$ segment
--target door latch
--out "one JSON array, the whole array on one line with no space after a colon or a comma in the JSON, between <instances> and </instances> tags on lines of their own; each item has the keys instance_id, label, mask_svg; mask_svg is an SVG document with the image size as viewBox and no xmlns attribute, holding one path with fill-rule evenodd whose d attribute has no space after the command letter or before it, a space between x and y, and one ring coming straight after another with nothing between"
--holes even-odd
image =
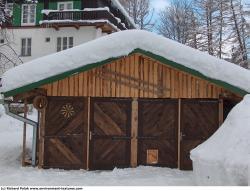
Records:
<instances>
[{"instance_id":1,"label":"door latch","mask_svg":"<svg viewBox=\"0 0 250 191\"><path fill-rule=\"evenodd\" d=\"M183 137L187 136L181 132L180 133L180 139L182 142L183 138Z\"/></svg>"}]
</instances>

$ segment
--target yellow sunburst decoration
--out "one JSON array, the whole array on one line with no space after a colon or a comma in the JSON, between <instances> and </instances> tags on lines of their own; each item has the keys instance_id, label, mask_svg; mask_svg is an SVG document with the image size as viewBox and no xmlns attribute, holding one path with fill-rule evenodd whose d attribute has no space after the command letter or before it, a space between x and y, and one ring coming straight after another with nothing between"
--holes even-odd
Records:
<instances>
[{"instance_id":1,"label":"yellow sunburst decoration","mask_svg":"<svg viewBox=\"0 0 250 191\"><path fill-rule=\"evenodd\" d=\"M67 103L69 104L64 105L61 110L61 114L66 118L70 118L71 117L75 114L74 108L71 104Z\"/></svg>"}]
</instances>

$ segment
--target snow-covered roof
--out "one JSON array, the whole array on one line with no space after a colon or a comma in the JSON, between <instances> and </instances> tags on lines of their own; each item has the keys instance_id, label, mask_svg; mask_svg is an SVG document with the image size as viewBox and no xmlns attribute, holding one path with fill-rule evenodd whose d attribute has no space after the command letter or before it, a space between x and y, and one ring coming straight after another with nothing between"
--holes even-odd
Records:
<instances>
[{"instance_id":1,"label":"snow-covered roof","mask_svg":"<svg viewBox=\"0 0 250 191\"><path fill-rule=\"evenodd\" d=\"M213 82L219 85L242 95L250 92L250 71L228 62L209 55L208 54L194 49L153 33L139 30L125 30L127 31L118 32L83 44L70 49L39 58L11 69L4 73L2 80L2 85L1 92L4 92L5 96L15 95L17 93L23 92L56 80L61 79L79 72L88 70L95 67L108 63L114 59L131 54L136 51L151 57L165 64L168 64L181 70L188 72L192 72L192 74Z\"/></svg>"},{"instance_id":2,"label":"snow-covered roof","mask_svg":"<svg viewBox=\"0 0 250 191\"><path fill-rule=\"evenodd\" d=\"M134 21L129 15L127 11L125 9L121 4L119 1L120 0L110 0L112 1L112 5L114 6L122 12L122 13L126 18L129 23L136 29L138 28Z\"/></svg>"}]
</instances>

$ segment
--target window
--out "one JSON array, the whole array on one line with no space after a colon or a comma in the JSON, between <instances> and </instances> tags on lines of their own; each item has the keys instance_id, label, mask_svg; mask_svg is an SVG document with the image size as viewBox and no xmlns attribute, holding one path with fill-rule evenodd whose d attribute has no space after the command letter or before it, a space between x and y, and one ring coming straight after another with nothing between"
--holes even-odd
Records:
<instances>
[{"instance_id":1,"label":"window","mask_svg":"<svg viewBox=\"0 0 250 191\"><path fill-rule=\"evenodd\" d=\"M34 4L23 4L22 7L22 25L33 25L35 24L36 16L36 5Z\"/></svg>"},{"instance_id":2,"label":"window","mask_svg":"<svg viewBox=\"0 0 250 191\"><path fill-rule=\"evenodd\" d=\"M21 40L21 56L31 56L31 38L24 38L22 39Z\"/></svg>"},{"instance_id":3,"label":"window","mask_svg":"<svg viewBox=\"0 0 250 191\"><path fill-rule=\"evenodd\" d=\"M67 41L67 37L63 37L63 50L66 50L67 48L67 43L68 45Z\"/></svg>"},{"instance_id":4,"label":"window","mask_svg":"<svg viewBox=\"0 0 250 191\"><path fill-rule=\"evenodd\" d=\"M69 48L71 48L73 47L73 37L69 37L69 46L68 44Z\"/></svg>"},{"instance_id":5,"label":"window","mask_svg":"<svg viewBox=\"0 0 250 191\"><path fill-rule=\"evenodd\" d=\"M3 44L4 43L4 39L0 39L0 43Z\"/></svg>"},{"instance_id":6,"label":"window","mask_svg":"<svg viewBox=\"0 0 250 191\"><path fill-rule=\"evenodd\" d=\"M58 10L69 10L73 9L73 2L71 1L69 2L58 2Z\"/></svg>"},{"instance_id":7,"label":"window","mask_svg":"<svg viewBox=\"0 0 250 191\"><path fill-rule=\"evenodd\" d=\"M60 50L65 50L69 48L72 48L73 46L73 37L58 37L57 40L57 52L62 51Z\"/></svg>"},{"instance_id":8,"label":"window","mask_svg":"<svg viewBox=\"0 0 250 191\"><path fill-rule=\"evenodd\" d=\"M5 7L5 11L6 15L11 16L13 15L13 3L6 3Z\"/></svg>"}]
</instances>

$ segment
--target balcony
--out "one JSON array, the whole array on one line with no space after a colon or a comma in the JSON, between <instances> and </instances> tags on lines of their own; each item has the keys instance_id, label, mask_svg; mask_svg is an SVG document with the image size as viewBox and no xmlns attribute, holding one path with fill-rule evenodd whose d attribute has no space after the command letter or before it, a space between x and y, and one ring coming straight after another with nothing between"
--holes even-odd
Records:
<instances>
[{"instance_id":1,"label":"balcony","mask_svg":"<svg viewBox=\"0 0 250 191\"><path fill-rule=\"evenodd\" d=\"M66 26L75 26L79 28L79 26L92 25L100 26L107 25L117 31L118 30L126 30L128 27L121 20L117 18L110 12L108 8L86 8L88 9L80 10L65 10L61 11L55 10L44 10L42 11L44 15L43 21L39 21L42 26L51 26L55 27Z\"/></svg>"}]
</instances>

